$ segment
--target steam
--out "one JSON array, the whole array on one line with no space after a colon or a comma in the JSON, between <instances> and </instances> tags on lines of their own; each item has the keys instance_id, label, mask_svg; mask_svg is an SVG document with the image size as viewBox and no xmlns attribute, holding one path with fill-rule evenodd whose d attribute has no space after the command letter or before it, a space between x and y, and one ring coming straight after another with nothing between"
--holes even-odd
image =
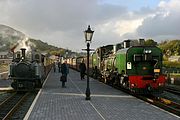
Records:
<instances>
[{"instance_id":1,"label":"steam","mask_svg":"<svg viewBox=\"0 0 180 120\"><path fill-rule=\"evenodd\" d=\"M21 48L25 48L26 49L26 53L27 52L33 51L31 50L34 49L36 47L34 43L30 42L29 38L27 36L25 37L21 40L20 40L15 44L13 48L11 48L11 51L14 52L20 51Z\"/></svg>"}]
</instances>

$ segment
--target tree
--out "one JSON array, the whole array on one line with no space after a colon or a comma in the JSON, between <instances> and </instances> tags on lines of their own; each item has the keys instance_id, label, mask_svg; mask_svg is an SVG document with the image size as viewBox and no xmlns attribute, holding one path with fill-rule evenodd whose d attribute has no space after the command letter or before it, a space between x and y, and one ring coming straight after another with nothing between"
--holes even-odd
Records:
<instances>
[{"instance_id":1,"label":"tree","mask_svg":"<svg viewBox=\"0 0 180 120\"><path fill-rule=\"evenodd\" d=\"M145 41L145 46L156 46L157 44L157 42L153 41L155 40L149 39Z\"/></svg>"},{"instance_id":2,"label":"tree","mask_svg":"<svg viewBox=\"0 0 180 120\"><path fill-rule=\"evenodd\" d=\"M168 57L174 55L172 56L176 55L180 55L180 40L170 40L172 41L167 41L160 43L159 47L162 49L164 55Z\"/></svg>"}]
</instances>

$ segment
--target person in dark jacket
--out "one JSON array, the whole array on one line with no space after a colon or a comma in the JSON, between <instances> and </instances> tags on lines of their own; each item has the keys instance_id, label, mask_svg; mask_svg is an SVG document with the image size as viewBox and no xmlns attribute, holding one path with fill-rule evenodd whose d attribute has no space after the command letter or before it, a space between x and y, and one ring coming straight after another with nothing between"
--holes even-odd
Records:
<instances>
[{"instance_id":1,"label":"person in dark jacket","mask_svg":"<svg viewBox=\"0 0 180 120\"><path fill-rule=\"evenodd\" d=\"M86 68L86 66L83 59L79 66L80 74L81 80L84 79Z\"/></svg>"},{"instance_id":2,"label":"person in dark jacket","mask_svg":"<svg viewBox=\"0 0 180 120\"><path fill-rule=\"evenodd\" d=\"M60 71L61 67L61 62L59 60L58 64L59 74L61 70Z\"/></svg>"},{"instance_id":3,"label":"person in dark jacket","mask_svg":"<svg viewBox=\"0 0 180 120\"><path fill-rule=\"evenodd\" d=\"M53 66L54 72L56 72L56 63L54 61Z\"/></svg>"},{"instance_id":4,"label":"person in dark jacket","mask_svg":"<svg viewBox=\"0 0 180 120\"><path fill-rule=\"evenodd\" d=\"M61 64L61 72L62 74L61 79L62 83L62 87L66 87L65 84L66 81L67 83L67 76L69 72L69 68L67 64L67 60L66 62L65 60L63 64Z\"/></svg>"}]
</instances>

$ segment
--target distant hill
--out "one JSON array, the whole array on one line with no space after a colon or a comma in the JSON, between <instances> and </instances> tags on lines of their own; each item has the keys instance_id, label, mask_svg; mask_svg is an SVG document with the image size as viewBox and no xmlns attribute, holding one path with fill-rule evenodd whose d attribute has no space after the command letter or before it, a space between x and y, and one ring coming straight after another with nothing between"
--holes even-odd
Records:
<instances>
[{"instance_id":1,"label":"distant hill","mask_svg":"<svg viewBox=\"0 0 180 120\"><path fill-rule=\"evenodd\" d=\"M15 43L19 40L24 38L25 37L25 33L24 35L23 33L12 28L8 26L2 25L0 23L0 51L8 51L10 47L11 44Z\"/></svg>"},{"instance_id":2,"label":"distant hill","mask_svg":"<svg viewBox=\"0 0 180 120\"><path fill-rule=\"evenodd\" d=\"M31 45L35 47L38 51L49 53L53 55L63 56L67 56L76 55L77 53L70 51L72 50L67 50L63 48L56 47L52 45L50 45L46 43L41 41L42 40L37 40L32 38L28 38L28 40L26 40L26 35L23 33L17 30L15 30L15 29L5 25L1 25L0 23L0 52L5 51L11 51L13 47L18 46L16 45L22 43L23 40L23 43L27 45Z\"/></svg>"},{"instance_id":3,"label":"distant hill","mask_svg":"<svg viewBox=\"0 0 180 120\"><path fill-rule=\"evenodd\" d=\"M5 25L1 25L0 23L0 51L10 51L11 48L17 43L19 43L17 42L26 38L26 35L23 33L17 30L15 30L15 29ZM64 49L56 47L43 42L41 40L37 40L35 39L29 38L29 41L34 44L39 51L48 51L46 52L52 51L56 51L61 50L61 51Z\"/></svg>"},{"instance_id":4,"label":"distant hill","mask_svg":"<svg viewBox=\"0 0 180 120\"><path fill-rule=\"evenodd\" d=\"M172 56L176 56L180 55L180 40L168 40L170 41L165 41L159 44L159 47L162 49L163 53L166 57Z\"/></svg>"},{"instance_id":5,"label":"distant hill","mask_svg":"<svg viewBox=\"0 0 180 120\"><path fill-rule=\"evenodd\" d=\"M22 40L26 38L26 35L23 33L8 26L0 24L0 52L5 51L10 51L10 50L15 44L16 43L20 40ZM51 54L58 55L62 55L62 56L68 53L71 57L71 54L76 54L77 56L77 53L70 51L72 50L68 50L61 48L60 48L53 46L41 41L42 40L38 40L31 38L29 38L29 41L34 44L39 51L47 52ZM169 56L180 55L180 40L168 40L170 41L165 41L157 45L162 49L164 55L168 58ZM157 43L150 39L144 42L148 45L156 45Z\"/></svg>"},{"instance_id":6,"label":"distant hill","mask_svg":"<svg viewBox=\"0 0 180 120\"><path fill-rule=\"evenodd\" d=\"M36 48L40 51L44 51L48 52L57 51L57 55L59 50L59 52L62 51L60 52L64 51L65 53L65 49L56 47L52 45L46 44L48 43L43 42L40 40L38 40L30 38L29 41L33 43L34 45L35 43Z\"/></svg>"}]
</instances>

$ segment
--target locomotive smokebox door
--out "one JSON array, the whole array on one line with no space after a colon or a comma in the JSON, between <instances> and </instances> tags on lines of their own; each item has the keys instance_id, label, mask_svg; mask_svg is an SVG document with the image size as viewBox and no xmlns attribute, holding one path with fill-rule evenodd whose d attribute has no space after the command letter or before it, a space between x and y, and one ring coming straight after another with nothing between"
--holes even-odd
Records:
<instances>
[{"instance_id":1,"label":"locomotive smokebox door","mask_svg":"<svg viewBox=\"0 0 180 120\"><path fill-rule=\"evenodd\" d=\"M130 69L128 70L132 69L132 65L131 62L127 62L127 69Z\"/></svg>"}]
</instances>

